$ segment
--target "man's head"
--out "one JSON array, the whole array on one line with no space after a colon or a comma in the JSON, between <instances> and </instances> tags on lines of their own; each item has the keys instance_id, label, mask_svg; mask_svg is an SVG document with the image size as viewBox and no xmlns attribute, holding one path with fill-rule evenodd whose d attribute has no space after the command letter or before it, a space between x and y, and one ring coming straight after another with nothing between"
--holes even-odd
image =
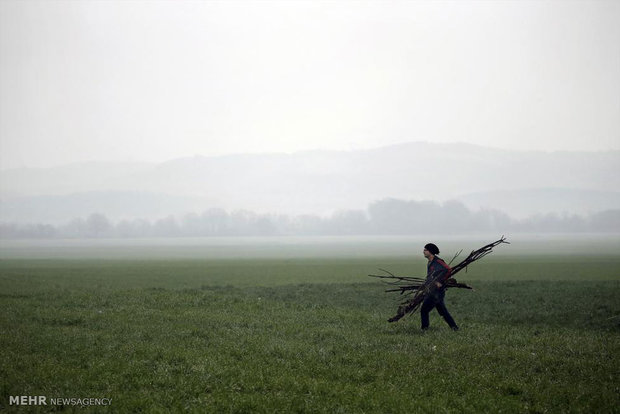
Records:
<instances>
[{"instance_id":1,"label":"man's head","mask_svg":"<svg viewBox=\"0 0 620 414\"><path fill-rule=\"evenodd\" d=\"M439 249L436 245L432 243L429 243L424 246L423 254L427 259L431 258L440 253Z\"/></svg>"}]
</instances>

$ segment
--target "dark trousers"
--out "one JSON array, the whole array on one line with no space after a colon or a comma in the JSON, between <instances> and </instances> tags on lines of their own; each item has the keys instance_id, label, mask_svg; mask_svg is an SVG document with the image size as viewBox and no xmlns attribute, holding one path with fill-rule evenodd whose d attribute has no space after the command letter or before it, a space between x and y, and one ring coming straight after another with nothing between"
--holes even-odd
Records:
<instances>
[{"instance_id":1,"label":"dark trousers","mask_svg":"<svg viewBox=\"0 0 620 414\"><path fill-rule=\"evenodd\" d=\"M444 299L443 295L436 295L430 294L424 301L421 308L421 326L423 330L429 327L429 314L435 307L440 315L441 315L451 328L457 327L456 323L448 311L444 303Z\"/></svg>"}]
</instances>

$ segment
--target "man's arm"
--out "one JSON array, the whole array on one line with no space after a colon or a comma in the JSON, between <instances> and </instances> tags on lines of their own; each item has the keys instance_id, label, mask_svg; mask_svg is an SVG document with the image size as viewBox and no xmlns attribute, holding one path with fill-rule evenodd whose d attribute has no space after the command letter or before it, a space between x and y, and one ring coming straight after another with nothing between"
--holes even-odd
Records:
<instances>
[{"instance_id":1,"label":"man's arm","mask_svg":"<svg viewBox=\"0 0 620 414\"><path fill-rule=\"evenodd\" d=\"M445 281L446 281L450 278L452 271L452 269L442 260L437 260L438 266L440 270L439 269L439 274L436 280L436 286L440 289Z\"/></svg>"}]
</instances>

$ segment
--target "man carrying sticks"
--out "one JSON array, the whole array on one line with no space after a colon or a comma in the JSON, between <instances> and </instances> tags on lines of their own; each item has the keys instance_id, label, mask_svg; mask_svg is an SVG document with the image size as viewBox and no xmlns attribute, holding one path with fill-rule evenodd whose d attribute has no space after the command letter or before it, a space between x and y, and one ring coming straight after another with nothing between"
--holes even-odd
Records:
<instances>
[{"instance_id":1,"label":"man carrying sticks","mask_svg":"<svg viewBox=\"0 0 620 414\"><path fill-rule=\"evenodd\" d=\"M429 314L434 307L453 330L457 331L459 328L445 306L444 301L445 292L446 288L445 283L450 277L452 270L442 259L437 256L440 252L437 246L433 243L429 243L424 246L423 254L428 261L427 270L427 276L426 280L430 282L434 281L434 286L432 286L432 290L423 301L420 311L421 313L421 328L424 332L429 326Z\"/></svg>"},{"instance_id":2,"label":"man carrying sticks","mask_svg":"<svg viewBox=\"0 0 620 414\"><path fill-rule=\"evenodd\" d=\"M398 276L386 270L381 269L386 275L368 275L381 279L386 283L396 287L386 290L386 292L398 292L402 295L411 295L398 307L397 314L387 320L395 323L406 315L414 312L422 306L422 330L428 328L428 315L435 306L454 331L459 329L447 310L444 303L445 288L458 288L473 289L465 283L458 283L453 276L472 263L491 253L495 247L501 244L510 244L503 236L499 239L471 252L464 260L451 268L443 260L438 257L439 249L432 243L427 244L424 249L424 255L428 260L428 270L426 279L416 277ZM450 263L461 253L459 251Z\"/></svg>"}]
</instances>

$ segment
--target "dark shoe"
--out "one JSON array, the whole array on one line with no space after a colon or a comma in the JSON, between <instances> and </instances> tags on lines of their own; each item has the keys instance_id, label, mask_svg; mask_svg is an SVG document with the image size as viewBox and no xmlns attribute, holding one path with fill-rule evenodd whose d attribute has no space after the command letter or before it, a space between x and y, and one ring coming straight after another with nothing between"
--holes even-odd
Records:
<instances>
[{"instance_id":1,"label":"dark shoe","mask_svg":"<svg viewBox=\"0 0 620 414\"><path fill-rule=\"evenodd\" d=\"M454 326L450 328L454 331L459 331L459 327L458 326Z\"/></svg>"}]
</instances>

